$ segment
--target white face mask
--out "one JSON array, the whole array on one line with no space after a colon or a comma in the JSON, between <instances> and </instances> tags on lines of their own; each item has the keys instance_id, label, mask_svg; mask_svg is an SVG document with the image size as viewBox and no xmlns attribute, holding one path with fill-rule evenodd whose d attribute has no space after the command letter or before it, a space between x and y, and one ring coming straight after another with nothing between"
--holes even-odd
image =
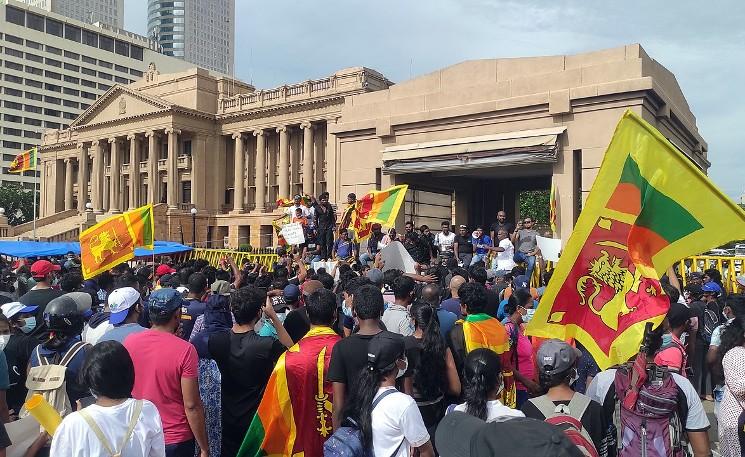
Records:
<instances>
[{"instance_id":1,"label":"white face mask","mask_svg":"<svg viewBox=\"0 0 745 457\"><path fill-rule=\"evenodd\" d=\"M4 349L9 341L10 337L10 335L0 335L0 351L4 350Z\"/></svg>"},{"instance_id":2,"label":"white face mask","mask_svg":"<svg viewBox=\"0 0 745 457\"><path fill-rule=\"evenodd\" d=\"M399 368L396 378L401 378L406 372L408 368L408 361L406 357L403 358L405 365L403 369Z\"/></svg>"},{"instance_id":3,"label":"white face mask","mask_svg":"<svg viewBox=\"0 0 745 457\"><path fill-rule=\"evenodd\" d=\"M523 323L527 323L531 321L535 312L535 309L526 309L526 314L522 316Z\"/></svg>"}]
</instances>

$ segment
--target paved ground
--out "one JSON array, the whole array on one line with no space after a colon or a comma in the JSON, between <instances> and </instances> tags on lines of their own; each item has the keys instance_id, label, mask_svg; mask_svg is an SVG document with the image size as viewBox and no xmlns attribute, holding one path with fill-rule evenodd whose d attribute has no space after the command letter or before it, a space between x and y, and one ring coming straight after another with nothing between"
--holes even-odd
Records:
<instances>
[{"instance_id":1,"label":"paved ground","mask_svg":"<svg viewBox=\"0 0 745 457\"><path fill-rule=\"evenodd\" d=\"M716 451L718 448L718 440L717 421L713 413L713 401L703 401L703 405L709 419L711 426L709 430L709 437L712 448L715 452L715 456L719 455Z\"/></svg>"}]
</instances>

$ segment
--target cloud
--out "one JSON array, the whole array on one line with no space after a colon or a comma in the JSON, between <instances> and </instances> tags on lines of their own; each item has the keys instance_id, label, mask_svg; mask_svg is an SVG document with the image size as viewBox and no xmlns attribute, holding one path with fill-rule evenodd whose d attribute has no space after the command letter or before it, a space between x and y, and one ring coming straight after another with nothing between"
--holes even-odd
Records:
<instances>
[{"instance_id":1,"label":"cloud","mask_svg":"<svg viewBox=\"0 0 745 457\"><path fill-rule=\"evenodd\" d=\"M632 0L613 2L514 0L381 0L374 2L353 0L287 1L236 0L236 76L260 87L269 87L328 75L339 69L352 66L367 66L380 71L393 81L400 81L469 59L579 53L637 42L653 57L675 74L696 117L700 132L709 144L710 175L730 196L737 197L745 190L745 166L742 152L745 112L745 86L742 82L745 71L745 30L741 26L741 18L745 16L745 3L740 0L709 2L703 8L700 1L682 0L673 3ZM146 0L126 0L127 27L139 33L145 33Z\"/></svg>"}]
</instances>

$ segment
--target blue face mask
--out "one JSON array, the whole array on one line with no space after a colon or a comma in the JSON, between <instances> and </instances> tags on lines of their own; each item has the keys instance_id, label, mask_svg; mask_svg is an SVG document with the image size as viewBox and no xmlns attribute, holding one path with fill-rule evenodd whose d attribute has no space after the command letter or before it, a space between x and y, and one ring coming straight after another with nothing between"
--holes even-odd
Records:
<instances>
[{"instance_id":1,"label":"blue face mask","mask_svg":"<svg viewBox=\"0 0 745 457\"><path fill-rule=\"evenodd\" d=\"M24 318L24 324L20 329L23 333L28 334L32 332L36 327L36 318L33 316L28 317Z\"/></svg>"},{"instance_id":2,"label":"blue face mask","mask_svg":"<svg viewBox=\"0 0 745 457\"><path fill-rule=\"evenodd\" d=\"M526 309L526 314L523 316L522 317L523 323L527 323L531 321L535 312L535 309Z\"/></svg>"},{"instance_id":3,"label":"blue face mask","mask_svg":"<svg viewBox=\"0 0 745 457\"><path fill-rule=\"evenodd\" d=\"M345 299L342 303L342 311L345 316L351 318L353 317L353 314L351 309L347 304Z\"/></svg>"}]
</instances>

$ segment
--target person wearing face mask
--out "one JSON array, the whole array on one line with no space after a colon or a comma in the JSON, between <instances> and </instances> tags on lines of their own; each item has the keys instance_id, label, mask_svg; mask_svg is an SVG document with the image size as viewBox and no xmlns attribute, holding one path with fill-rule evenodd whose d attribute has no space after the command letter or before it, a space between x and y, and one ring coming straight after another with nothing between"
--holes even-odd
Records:
<instances>
[{"instance_id":1,"label":"person wearing face mask","mask_svg":"<svg viewBox=\"0 0 745 457\"><path fill-rule=\"evenodd\" d=\"M31 276L36 283L33 288L20 297L18 301L27 306L37 306L35 318L36 322L36 327L28 334L35 337L41 342L46 341L49 332L44 324L44 312L49 302L63 294L63 292L52 288L56 275L61 269L59 265L56 265L46 260L38 260L31 265Z\"/></svg>"},{"instance_id":2,"label":"person wearing face mask","mask_svg":"<svg viewBox=\"0 0 745 457\"><path fill-rule=\"evenodd\" d=\"M27 394L27 390L25 386L28 367L32 352L38 344L38 339L27 335L35 328L35 314L37 307L33 306L25 306L19 302L11 302L1 306L3 315L6 319L0 321L0 342L4 341L3 351L6 357L9 376L9 386L6 397L9 409L16 413L20 411Z\"/></svg>"},{"instance_id":3,"label":"person wearing face mask","mask_svg":"<svg viewBox=\"0 0 745 457\"><path fill-rule=\"evenodd\" d=\"M526 417L543 420L556 414L571 416L581 423L583 431L589 435L600 456L608 455L606 441L613 437L605 435L609 430L607 419L602 406L588 397L572 390L570 386L577 377L577 363L581 355L580 351L563 341L556 339L550 339L543 342L537 353L540 386L548 392L544 395L528 400L521 408Z\"/></svg>"},{"instance_id":4,"label":"person wearing face mask","mask_svg":"<svg viewBox=\"0 0 745 457\"><path fill-rule=\"evenodd\" d=\"M370 339L367 347L364 367L358 371L357 380L350 391L350 399L345 403L342 418L352 420L358 425L361 432L363 447L370 449L375 457L406 457L417 454L421 457L434 457L434 451L430 438L417 405L413 398L395 389L396 380L406 372L408 364L405 353L405 344L402 336L388 331L378 333ZM328 446L335 442L333 438L326 445Z\"/></svg>"},{"instance_id":5,"label":"person wearing face mask","mask_svg":"<svg viewBox=\"0 0 745 457\"><path fill-rule=\"evenodd\" d=\"M533 302L532 297L527 289L518 289L510 297L504 309L508 317L505 328L509 336L510 344L510 357L512 361L516 383L516 404L519 409L528 399L530 394L537 395L541 393L541 388L535 381L535 364L533 356L533 348L529 337L525 335L524 326L532 317L533 309Z\"/></svg>"}]
</instances>

